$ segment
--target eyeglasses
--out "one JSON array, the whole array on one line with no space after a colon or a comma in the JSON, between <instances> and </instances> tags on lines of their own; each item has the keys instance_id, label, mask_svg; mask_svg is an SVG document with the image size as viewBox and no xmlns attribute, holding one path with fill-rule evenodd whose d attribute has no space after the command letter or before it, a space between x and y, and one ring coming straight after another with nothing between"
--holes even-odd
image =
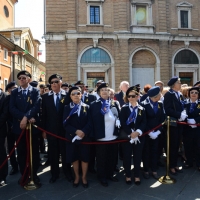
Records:
<instances>
[{"instance_id":1,"label":"eyeglasses","mask_svg":"<svg viewBox=\"0 0 200 200\"><path fill-rule=\"evenodd\" d=\"M59 83L59 81L57 79L56 81L52 81L50 82L51 84L55 83Z\"/></svg>"},{"instance_id":2,"label":"eyeglasses","mask_svg":"<svg viewBox=\"0 0 200 200\"><path fill-rule=\"evenodd\" d=\"M18 80L25 80L27 78L25 77L18 77Z\"/></svg>"},{"instance_id":3,"label":"eyeglasses","mask_svg":"<svg viewBox=\"0 0 200 200\"><path fill-rule=\"evenodd\" d=\"M190 94L200 94L197 92L190 92Z\"/></svg>"},{"instance_id":4,"label":"eyeglasses","mask_svg":"<svg viewBox=\"0 0 200 200\"><path fill-rule=\"evenodd\" d=\"M71 93L72 96L76 95L80 95L82 93L78 92Z\"/></svg>"},{"instance_id":5,"label":"eyeglasses","mask_svg":"<svg viewBox=\"0 0 200 200\"><path fill-rule=\"evenodd\" d=\"M138 96L139 95L128 95L128 98L134 98Z\"/></svg>"}]
</instances>

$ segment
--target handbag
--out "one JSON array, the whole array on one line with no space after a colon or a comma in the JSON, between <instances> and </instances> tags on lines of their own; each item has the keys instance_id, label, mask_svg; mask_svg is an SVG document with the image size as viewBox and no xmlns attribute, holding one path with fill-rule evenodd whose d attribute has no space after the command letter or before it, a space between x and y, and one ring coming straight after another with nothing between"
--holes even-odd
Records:
<instances>
[{"instance_id":1,"label":"handbag","mask_svg":"<svg viewBox=\"0 0 200 200\"><path fill-rule=\"evenodd\" d=\"M130 138L129 138L127 133L121 128L119 131L119 134L117 139L120 140L130 140Z\"/></svg>"}]
</instances>

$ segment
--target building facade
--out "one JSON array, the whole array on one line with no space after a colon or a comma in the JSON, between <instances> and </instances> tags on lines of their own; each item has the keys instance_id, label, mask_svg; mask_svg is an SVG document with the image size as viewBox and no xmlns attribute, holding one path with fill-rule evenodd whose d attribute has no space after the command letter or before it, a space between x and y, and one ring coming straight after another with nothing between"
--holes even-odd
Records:
<instances>
[{"instance_id":1,"label":"building facade","mask_svg":"<svg viewBox=\"0 0 200 200\"><path fill-rule=\"evenodd\" d=\"M14 4L17 3L17 0L0 0L0 5L1 9L0 14L0 88L4 89L9 82L13 80L17 80L17 73L21 70L25 70L29 71L32 75L32 80L40 81L41 83L45 83L45 76L44 76L46 69L45 64L39 61L38 51L39 51L40 42L33 38L32 34L30 29L25 27L15 28L14 25ZM25 49L29 53L24 54Z\"/></svg>"},{"instance_id":2,"label":"building facade","mask_svg":"<svg viewBox=\"0 0 200 200\"><path fill-rule=\"evenodd\" d=\"M56 72L62 74L64 80L72 83L80 79L90 87L94 86L97 80L102 79L109 83L111 87L117 89L121 81L126 80L132 85L140 83L142 87L147 83L152 84L157 80L161 80L166 84L170 77L174 75L180 76L182 82L191 85L200 79L200 22L199 18L200 10L200 1L196 0L190 0L186 1L178 0L62 0L64 1L45 0L45 24L46 56L47 76Z\"/></svg>"}]
</instances>

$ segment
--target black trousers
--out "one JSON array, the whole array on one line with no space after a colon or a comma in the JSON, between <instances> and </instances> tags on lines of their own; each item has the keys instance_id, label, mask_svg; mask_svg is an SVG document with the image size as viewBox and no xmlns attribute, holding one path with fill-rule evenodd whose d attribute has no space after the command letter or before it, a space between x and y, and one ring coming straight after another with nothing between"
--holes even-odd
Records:
<instances>
[{"instance_id":1,"label":"black trousers","mask_svg":"<svg viewBox=\"0 0 200 200\"><path fill-rule=\"evenodd\" d=\"M65 175L66 176L72 175L71 168L71 163L66 163L66 146L65 141L59 140L61 139L48 139L48 158L50 162L51 170L51 174L53 178L58 178L60 173L59 166L59 159L61 153L62 161L62 168L63 172Z\"/></svg>"},{"instance_id":2,"label":"black trousers","mask_svg":"<svg viewBox=\"0 0 200 200\"><path fill-rule=\"evenodd\" d=\"M26 166L27 150L26 138L26 134L25 132L21 139L19 143L18 142L17 151L17 158L20 170L21 175L23 175ZM36 132L37 132L37 130L35 131L33 130L36 128L32 127L33 133L32 134L32 152L33 174L36 175L37 173L37 171L39 167L39 161L40 163L39 156L39 151L38 138L38 134L33 132ZM17 141L20 135L16 134L15 133L15 137L16 141Z\"/></svg>"},{"instance_id":3,"label":"black trousers","mask_svg":"<svg viewBox=\"0 0 200 200\"><path fill-rule=\"evenodd\" d=\"M15 134L10 131L12 130L9 130L7 137L7 142L9 155L11 151L14 147L15 141ZM15 150L10 157L10 161L12 168L17 169L18 169L18 163L16 157Z\"/></svg>"},{"instance_id":4,"label":"black trousers","mask_svg":"<svg viewBox=\"0 0 200 200\"><path fill-rule=\"evenodd\" d=\"M95 165L96 161L95 163L96 159L96 149L95 145L90 145L90 156L89 167L88 165L89 171L91 168L91 170L95 168Z\"/></svg>"},{"instance_id":5,"label":"black trousers","mask_svg":"<svg viewBox=\"0 0 200 200\"><path fill-rule=\"evenodd\" d=\"M199 128L195 128L187 127L186 131L184 131L183 135L183 139L185 154L187 160L186 163L188 165L193 165L194 158L195 158L196 166L199 167L200 167L200 130Z\"/></svg>"},{"instance_id":6,"label":"black trousers","mask_svg":"<svg viewBox=\"0 0 200 200\"><path fill-rule=\"evenodd\" d=\"M142 157L144 170L145 172L149 172L149 168L150 170L151 168L152 172L156 172L157 170L157 164L158 158L157 153L158 155L158 150L159 138L154 139L154 140L149 137L149 135L147 135L146 134L145 139L143 150L143 155Z\"/></svg>"},{"instance_id":7,"label":"black trousers","mask_svg":"<svg viewBox=\"0 0 200 200\"><path fill-rule=\"evenodd\" d=\"M113 175L115 167L116 161L117 152L118 144L116 143L114 144L104 144L96 145L96 150L97 168L97 175L99 180L105 180L111 176Z\"/></svg>"},{"instance_id":8,"label":"black trousers","mask_svg":"<svg viewBox=\"0 0 200 200\"><path fill-rule=\"evenodd\" d=\"M158 152L157 154L158 158L158 162L163 154L163 150L165 146L165 133L166 129L164 129L160 132L162 133L158 136Z\"/></svg>"},{"instance_id":9,"label":"black trousers","mask_svg":"<svg viewBox=\"0 0 200 200\"><path fill-rule=\"evenodd\" d=\"M5 137L0 137L0 167L1 165L7 157L5 146ZM6 163L0 170L0 182L3 178L5 181L7 174L8 176L8 162L6 162Z\"/></svg>"},{"instance_id":10,"label":"black trousers","mask_svg":"<svg viewBox=\"0 0 200 200\"><path fill-rule=\"evenodd\" d=\"M174 126L170 126L169 137L170 137L169 139L170 143L169 160L169 168L174 168L178 166L177 164L178 158L178 153L181 139L182 135L183 127L182 125L177 125L176 127ZM165 135L166 140L165 144L166 154L167 152L167 130L166 132L166 137Z\"/></svg>"},{"instance_id":11,"label":"black trousers","mask_svg":"<svg viewBox=\"0 0 200 200\"><path fill-rule=\"evenodd\" d=\"M44 139L42 135L42 134L41 130L38 135L39 145L40 154L41 152L42 154L45 150L45 146Z\"/></svg>"},{"instance_id":12,"label":"black trousers","mask_svg":"<svg viewBox=\"0 0 200 200\"><path fill-rule=\"evenodd\" d=\"M136 177L140 177L140 166L142 158L142 154L144 143L144 139L145 141L144 135L143 137L139 137L140 143L134 144L129 143L131 142L122 143L123 155L123 164L125 169L126 177L130 178L131 176L131 166L132 154L133 154L134 172L134 176Z\"/></svg>"}]
</instances>

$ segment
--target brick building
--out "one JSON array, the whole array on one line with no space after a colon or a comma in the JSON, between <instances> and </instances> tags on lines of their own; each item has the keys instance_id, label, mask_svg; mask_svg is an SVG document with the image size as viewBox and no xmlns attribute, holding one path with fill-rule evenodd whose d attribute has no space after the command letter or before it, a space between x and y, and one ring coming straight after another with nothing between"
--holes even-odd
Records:
<instances>
[{"instance_id":1,"label":"brick building","mask_svg":"<svg viewBox=\"0 0 200 200\"><path fill-rule=\"evenodd\" d=\"M80 79L92 88L98 79L103 79L111 85L111 87L117 89L121 80L127 80L132 85L139 83L143 86L146 82L152 84L158 80L162 80L165 84L171 76L176 75L181 77L182 82L191 85L200 79L200 20L198 16L200 15L200 0L190 0L186 1L178 0L61 0L45 0L45 26L46 54L47 76L56 72L62 74L65 81L72 83Z\"/></svg>"},{"instance_id":2,"label":"brick building","mask_svg":"<svg viewBox=\"0 0 200 200\"><path fill-rule=\"evenodd\" d=\"M19 1L15 0L0 0L0 87L4 90L9 81L17 80L17 73L21 70L26 70L32 73L32 80L39 81L41 77L43 82L45 81L45 76L40 77L46 71L45 64L39 61L38 53L40 42L33 38L32 34L30 29L25 27L19 28L14 28L14 5ZM29 54L23 55L23 51L27 50ZM18 54L16 55L12 53L14 51Z\"/></svg>"}]
</instances>

